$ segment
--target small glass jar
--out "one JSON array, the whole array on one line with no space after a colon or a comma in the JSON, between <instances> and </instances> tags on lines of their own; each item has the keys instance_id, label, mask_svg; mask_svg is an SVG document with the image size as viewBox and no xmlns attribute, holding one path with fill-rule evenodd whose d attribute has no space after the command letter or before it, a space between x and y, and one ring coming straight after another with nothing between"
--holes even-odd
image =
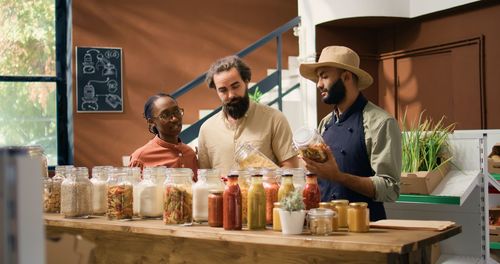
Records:
<instances>
[{"instance_id":1,"label":"small glass jar","mask_svg":"<svg viewBox=\"0 0 500 264\"><path fill-rule=\"evenodd\" d=\"M369 210L367 202L354 202L349 204L348 213L347 212L348 220L348 228L349 232L369 232Z\"/></svg>"},{"instance_id":2,"label":"small glass jar","mask_svg":"<svg viewBox=\"0 0 500 264\"><path fill-rule=\"evenodd\" d=\"M337 231L338 229L338 215L336 207L330 202L320 202L319 206L319 208L328 209L329 209L335 212L334 216L332 220L332 231Z\"/></svg>"},{"instance_id":3,"label":"small glass jar","mask_svg":"<svg viewBox=\"0 0 500 264\"><path fill-rule=\"evenodd\" d=\"M237 170L239 171L234 171L239 174L238 180L238 184L240 188L242 199L242 224L245 225L247 224L247 218L248 214L247 210L248 206L248 192L250 179L250 175L249 171L245 170Z\"/></svg>"},{"instance_id":4,"label":"small glass jar","mask_svg":"<svg viewBox=\"0 0 500 264\"><path fill-rule=\"evenodd\" d=\"M348 227L347 211L349 203L349 201L347 200L332 200L331 203L336 209L338 214L338 226L342 228Z\"/></svg>"},{"instance_id":5,"label":"small glass jar","mask_svg":"<svg viewBox=\"0 0 500 264\"><path fill-rule=\"evenodd\" d=\"M251 179L251 183L248 192L248 204L247 225L249 230L258 230L265 229L266 225L266 193L262 181L263 176L261 170L257 170L252 172Z\"/></svg>"},{"instance_id":6,"label":"small glass jar","mask_svg":"<svg viewBox=\"0 0 500 264\"><path fill-rule=\"evenodd\" d=\"M208 225L211 227L223 227L223 191L221 190L209 190L208 203Z\"/></svg>"},{"instance_id":7,"label":"small glass jar","mask_svg":"<svg viewBox=\"0 0 500 264\"><path fill-rule=\"evenodd\" d=\"M240 169L246 169L259 167L264 168L276 169L280 168L277 165L261 152L255 148L249 143L244 143L239 145L235 152L235 162L239 165Z\"/></svg>"},{"instance_id":8,"label":"small glass jar","mask_svg":"<svg viewBox=\"0 0 500 264\"><path fill-rule=\"evenodd\" d=\"M138 192L137 196L136 196L139 200L137 204L139 208L138 212L138 216L142 218L161 218L163 211L163 188L162 183L158 182L155 169L150 167L146 167L143 171L143 179L134 189L134 194Z\"/></svg>"},{"instance_id":9,"label":"small glass jar","mask_svg":"<svg viewBox=\"0 0 500 264\"><path fill-rule=\"evenodd\" d=\"M336 214L333 210L324 208L315 208L310 210L309 210L307 218L308 222L308 226L310 231L312 235L327 235L331 234L333 230L332 228L333 224L332 225L333 218Z\"/></svg>"},{"instance_id":10,"label":"small glass jar","mask_svg":"<svg viewBox=\"0 0 500 264\"><path fill-rule=\"evenodd\" d=\"M94 215L104 215L107 210L107 186L108 172L113 168L110 166L96 166L92 168L92 177L90 180L92 184L93 193L92 198L92 206Z\"/></svg>"},{"instance_id":11,"label":"small glass jar","mask_svg":"<svg viewBox=\"0 0 500 264\"><path fill-rule=\"evenodd\" d=\"M242 205L241 192L239 188L238 181L238 174L234 172L230 172L227 177L227 181L223 195L223 228L226 230L242 230Z\"/></svg>"},{"instance_id":12,"label":"small glass jar","mask_svg":"<svg viewBox=\"0 0 500 264\"><path fill-rule=\"evenodd\" d=\"M305 203L306 210L309 210L314 208L318 208L320 203L321 195L318 183L316 174L314 174L310 172L309 171L306 175L306 184L303 191L304 205Z\"/></svg>"},{"instance_id":13,"label":"small glass jar","mask_svg":"<svg viewBox=\"0 0 500 264\"><path fill-rule=\"evenodd\" d=\"M281 207L281 203L280 202L276 202L274 203L273 214L273 230L276 231L280 231L282 230L281 226L281 222L280 218L279 211Z\"/></svg>"},{"instance_id":14,"label":"small glass jar","mask_svg":"<svg viewBox=\"0 0 500 264\"><path fill-rule=\"evenodd\" d=\"M133 215L133 190L132 177L131 172L128 167L124 167L120 168L114 168L108 179L107 184L107 218L110 220L132 219Z\"/></svg>"},{"instance_id":15,"label":"small glass jar","mask_svg":"<svg viewBox=\"0 0 500 264\"><path fill-rule=\"evenodd\" d=\"M281 178L281 182L278 193L278 201L282 202L282 199L291 194L295 189L293 182L293 174L286 170L282 172Z\"/></svg>"},{"instance_id":16,"label":"small glass jar","mask_svg":"<svg viewBox=\"0 0 500 264\"><path fill-rule=\"evenodd\" d=\"M299 151L300 155L304 157L312 160L318 162L325 162L327 159L326 146L320 134L315 129L311 129L302 127L295 131L293 137L293 141L295 145Z\"/></svg>"},{"instance_id":17,"label":"small glass jar","mask_svg":"<svg viewBox=\"0 0 500 264\"><path fill-rule=\"evenodd\" d=\"M279 187L277 176L275 170L267 169L262 170L263 176L263 185L265 190L266 196L266 225L273 225L273 211L274 203L278 201L278 194L280 186Z\"/></svg>"},{"instance_id":18,"label":"small glass jar","mask_svg":"<svg viewBox=\"0 0 500 264\"><path fill-rule=\"evenodd\" d=\"M164 189L163 195L164 199L163 222L166 224L179 224L188 225L192 224L192 181L193 171L189 168L169 168L167 171L167 176L163 185Z\"/></svg>"},{"instance_id":19,"label":"small glass jar","mask_svg":"<svg viewBox=\"0 0 500 264\"><path fill-rule=\"evenodd\" d=\"M43 199L44 203L44 212L49 213L60 213L61 189L61 185L65 178L65 176L68 170L74 166L56 166L55 171L55 175L51 178L48 177L48 174L44 176L44 195Z\"/></svg>"},{"instance_id":20,"label":"small glass jar","mask_svg":"<svg viewBox=\"0 0 500 264\"><path fill-rule=\"evenodd\" d=\"M67 178L61 183L61 212L64 217L69 218L88 218L92 213L92 184L88 177L88 169L84 167L78 167L76 168L72 168L71 172L67 174Z\"/></svg>"},{"instance_id":21,"label":"small glass jar","mask_svg":"<svg viewBox=\"0 0 500 264\"><path fill-rule=\"evenodd\" d=\"M198 174L198 181L192 185L193 201L193 221L201 223L208 221L208 200L209 190L223 190L224 186L220 179L218 170L214 169L198 169L197 176Z\"/></svg>"}]
</instances>

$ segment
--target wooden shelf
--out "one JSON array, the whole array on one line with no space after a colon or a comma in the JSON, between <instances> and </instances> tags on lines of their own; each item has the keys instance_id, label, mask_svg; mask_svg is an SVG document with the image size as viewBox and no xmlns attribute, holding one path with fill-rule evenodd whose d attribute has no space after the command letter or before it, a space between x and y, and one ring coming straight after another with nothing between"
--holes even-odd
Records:
<instances>
[{"instance_id":1,"label":"wooden shelf","mask_svg":"<svg viewBox=\"0 0 500 264\"><path fill-rule=\"evenodd\" d=\"M463 171L457 170L451 170L430 195L401 194L397 202L402 203L414 203L437 204L441 204L462 205L477 184L480 174L480 170L467 170Z\"/></svg>"}]
</instances>

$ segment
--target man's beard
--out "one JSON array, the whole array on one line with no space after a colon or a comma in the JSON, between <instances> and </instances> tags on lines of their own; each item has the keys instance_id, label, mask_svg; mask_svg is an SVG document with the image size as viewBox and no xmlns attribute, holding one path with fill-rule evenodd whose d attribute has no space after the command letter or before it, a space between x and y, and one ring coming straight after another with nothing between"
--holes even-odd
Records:
<instances>
[{"instance_id":1,"label":"man's beard","mask_svg":"<svg viewBox=\"0 0 500 264\"><path fill-rule=\"evenodd\" d=\"M344 84L340 77L328 90L327 95L327 96L322 99L324 103L329 104L336 105L343 101L346 95L346 89Z\"/></svg>"},{"instance_id":2,"label":"man's beard","mask_svg":"<svg viewBox=\"0 0 500 264\"><path fill-rule=\"evenodd\" d=\"M223 108L225 112L226 113L230 116L235 119L239 119L243 117L246 113L249 108L250 101L248 91L248 89L245 93L244 97L236 97L232 99L228 102L224 103Z\"/></svg>"}]
</instances>

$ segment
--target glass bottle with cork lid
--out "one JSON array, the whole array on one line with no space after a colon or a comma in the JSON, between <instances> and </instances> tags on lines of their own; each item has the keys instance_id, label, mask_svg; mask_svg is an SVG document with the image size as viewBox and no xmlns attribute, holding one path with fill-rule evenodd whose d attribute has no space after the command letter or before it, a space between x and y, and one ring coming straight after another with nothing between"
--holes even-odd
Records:
<instances>
[{"instance_id":1,"label":"glass bottle with cork lid","mask_svg":"<svg viewBox=\"0 0 500 264\"><path fill-rule=\"evenodd\" d=\"M118 168L114 168L111 174L109 175L107 183L107 200L108 204L107 211L107 218L110 220L132 219L133 215L133 193L132 174L128 167L120 167Z\"/></svg>"},{"instance_id":2,"label":"glass bottle with cork lid","mask_svg":"<svg viewBox=\"0 0 500 264\"><path fill-rule=\"evenodd\" d=\"M167 171L167 176L163 185L164 189L164 200L163 222L166 224L179 224L188 225L192 224L192 181L193 171L189 168L169 168Z\"/></svg>"},{"instance_id":3,"label":"glass bottle with cork lid","mask_svg":"<svg viewBox=\"0 0 500 264\"><path fill-rule=\"evenodd\" d=\"M248 206L247 225L249 230L258 230L265 229L266 225L266 193L264 188L262 179L263 177L263 172L259 169L254 169L251 173L251 183L248 192Z\"/></svg>"},{"instance_id":4,"label":"glass bottle with cork lid","mask_svg":"<svg viewBox=\"0 0 500 264\"><path fill-rule=\"evenodd\" d=\"M88 218L92 213L92 205L91 201L92 197L92 185L88 177L88 169L84 167L78 167L76 168L72 168L70 173L68 173L66 178L61 185L61 214L67 218Z\"/></svg>"},{"instance_id":5,"label":"glass bottle with cork lid","mask_svg":"<svg viewBox=\"0 0 500 264\"><path fill-rule=\"evenodd\" d=\"M321 195L319 187L317 180L317 176L315 173L311 172L307 172L306 175L306 184L303 191L303 196L306 209L307 210L313 209L314 208L318 208L321 199Z\"/></svg>"},{"instance_id":6,"label":"glass bottle with cork lid","mask_svg":"<svg viewBox=\"0 0 500 264\"><path fill-rule=\"evenodd\" d=\"M226 230L242 230L242 205L241 192L239 188L238 181L238 172L233 171L228 174L225 189L223 193L223 228Z\"/></svg>"},{"instance_id":7,"label":"glass bottle with cork lid","mask_svg":"<svg viewBox=\"0 0 500 264\"><path fill-rule=\"evenodd\" d=\"M354 202L349 204L347 215L348 227L349 232L369 232L369 210L367 202Z\"/></svg>"}]
</instances>

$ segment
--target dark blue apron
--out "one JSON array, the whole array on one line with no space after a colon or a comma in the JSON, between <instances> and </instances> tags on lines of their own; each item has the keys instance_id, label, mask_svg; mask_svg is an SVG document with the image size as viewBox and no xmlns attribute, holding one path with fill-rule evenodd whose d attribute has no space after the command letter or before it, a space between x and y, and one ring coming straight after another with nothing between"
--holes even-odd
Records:
<instances>
[{"instance_id":1,"label":"dark blue apron","mask_svg":"<svg viewBox=\"0 0 500 264\"><path fill-rule=\"evenodd\" d=\"M323 133L323 138L325 142L331 149L338 165L340 171L351 174L364 177L369 177L374 175L374 171L371 167L369 158L367 153L363 123L363 110L368 102L360 93L358 97L350 108L337 119L334 114L330 123L325 125L325 129ZM367 202L370 210L370 221L376 221L382 219L386 219L386 215L383 203L374 201L370 198L351 190L336 182L323 179L318 179L322 197L320 201L325 202L337 199L346 199L352 202Z\"/></svg>"}]
</instances>

